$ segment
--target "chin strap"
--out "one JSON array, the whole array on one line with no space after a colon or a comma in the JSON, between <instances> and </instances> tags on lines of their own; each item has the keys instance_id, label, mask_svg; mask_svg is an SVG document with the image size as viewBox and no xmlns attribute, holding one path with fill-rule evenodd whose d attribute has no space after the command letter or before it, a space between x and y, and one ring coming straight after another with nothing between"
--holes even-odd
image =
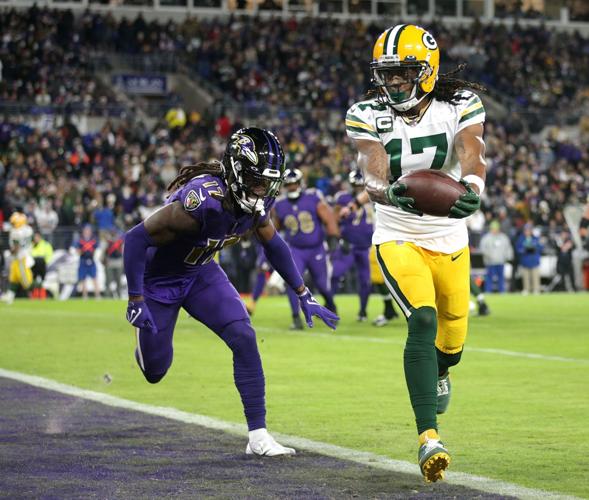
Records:
<instances>
[{"instance_id":1,"label":"chin strap","mask_svg":"<svg viewBox=\"0 0 589 500\"><path fill-rule=\"evenodd\" d=\"M300 189L298 189L298 190L290 192L291 191L287 191L286 195L288 199L295 200L299 198L301 194L302 190Z\"/></svg>"},{"instance_id":2,"label":"chin strap","mask_svg":"<svg viewBox=\"0 0 589 500\"><path fill-rule=\"evenodd\" d=\"M421 97L417 98L417 89L418 85L416 83L412 91L412 96L408 99L400 103L394 103L389 97L389 103L396 111L403 112L407 111L418 105L428 94L424 93Z\"/></svg>"}]
</instances>

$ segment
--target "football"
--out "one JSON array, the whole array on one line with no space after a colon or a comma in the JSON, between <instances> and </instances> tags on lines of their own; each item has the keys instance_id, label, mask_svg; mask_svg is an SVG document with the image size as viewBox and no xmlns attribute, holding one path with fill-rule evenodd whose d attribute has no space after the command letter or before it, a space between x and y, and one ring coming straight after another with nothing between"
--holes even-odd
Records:
<instances>
[{"instance_id":1,"label":"football","mask_svg":"<svg viewBox=\"0 0 589 500\"><path fill-rule=\"evenodd\" d=\"M467 192L466 187L448 175L438 170L424 169L411 172L400 177L398 181L407 186L407 191L403 196L411 197L415 199L415 208L421 211L425 214L444 217L448 216L452 207L459 196Z\"/></svg>"}]
</instances>

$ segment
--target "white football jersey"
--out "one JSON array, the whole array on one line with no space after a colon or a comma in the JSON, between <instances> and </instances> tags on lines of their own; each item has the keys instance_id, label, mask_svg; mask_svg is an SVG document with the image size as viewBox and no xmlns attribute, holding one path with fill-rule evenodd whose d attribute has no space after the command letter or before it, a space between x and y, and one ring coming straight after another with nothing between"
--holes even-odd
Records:
<instances>
[{"instance_id":1,"label":"white football jersey","mask_svg":"<svg viewBox=\"0 0 589 500\"><path fill-rule=\"evenodd\" d=\"M411 125L390 108L374 99L357 102L348 110L345 123L348 136L354 139L363 139L381 142L388 154L390 167L390 182L411 171L430 168L440 170L457 180L461 179L461 168L454 151L454 136L467 126L485 122L485 112L480 97L469 91L461 91L462 100L456 105L434 99L420 121ZM395 240L412 242L421 247L434 251L452 253L469 244L465 220L425 215L419 216L408 213L396 207L377 203L373 245Z\"/></svg>"},{"instance_id":2,"label":"white football jersey","mask_svg":"<svg viewBox=\"0 0 589 500\"><path fill-rule=\"evenodd\" d=\"M16 242L20 246L17 254L17 258L30 258L31 255L33 230L29 225L25 225L16 229L11 227L9 234L9 243L12 248Z\"/></svg>"}]
</instances>

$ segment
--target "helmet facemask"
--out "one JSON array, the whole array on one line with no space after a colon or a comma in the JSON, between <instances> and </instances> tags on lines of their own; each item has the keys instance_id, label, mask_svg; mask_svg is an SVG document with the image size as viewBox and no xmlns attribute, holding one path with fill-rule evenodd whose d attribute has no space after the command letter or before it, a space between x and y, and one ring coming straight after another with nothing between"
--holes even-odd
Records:
<instances>
[{"instance_id":1,"label":"helmet facemask","mask_svg":"<svg viewBox=\"0 0 589 500\"><path fill-rule=\"evenodd\" d=\"M378 90L378 101L392 107L397 111L402 112L408 111L420 103L427 93L422 90L421 83L432 75L433 70L427 61L409 61L401 62L395 57L382 56L379 61L371 63L371 68L373 77L372 81Z\"/></svg>"},{"instance_id":2,"label":"helmet facemask","mask_svg":"<svg viewBox=\"0 0 589 500\"><path fill-rule=\"evenodd\" d=\"M234 198L242 210L253 215L265 215L265 209L264 204L265 198L274 197L278 194L282 181L281 172L278 170L266 168L259 174L252 170L243 167L242 162L229 155L229 161L231 169L231 178L229 182L230 188Z\"/></svg>"}]
</instances>

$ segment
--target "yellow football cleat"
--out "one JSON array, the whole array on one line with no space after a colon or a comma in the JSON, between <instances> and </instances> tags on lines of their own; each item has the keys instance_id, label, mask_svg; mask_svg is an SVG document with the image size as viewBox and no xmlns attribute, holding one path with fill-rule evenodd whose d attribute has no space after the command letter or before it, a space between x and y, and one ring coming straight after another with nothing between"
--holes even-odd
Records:
<instances>
[{"instance_id":1,"label":"yellow football cleat","mask_svg":"<svg viewBox=\"0 0 589 500\"><path fill-rule=\"evenodd\" d=\"M444 472L449 466L451 459L448 451L440 440L438 433L435 429L428 429L419 435L419 441L418 460L420 468L426 482L435 482L444 478Z\"/></svg>"}]
</instances>

